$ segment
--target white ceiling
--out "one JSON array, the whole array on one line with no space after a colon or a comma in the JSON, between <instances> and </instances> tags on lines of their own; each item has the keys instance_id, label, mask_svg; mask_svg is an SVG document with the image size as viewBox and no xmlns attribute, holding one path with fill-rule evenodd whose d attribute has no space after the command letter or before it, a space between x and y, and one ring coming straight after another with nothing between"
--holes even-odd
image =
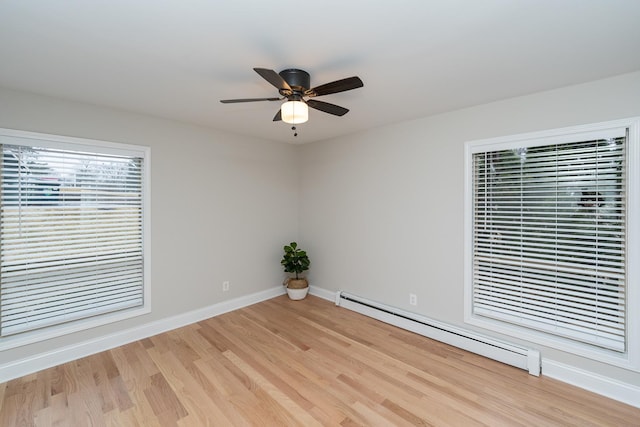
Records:
<instances>
[{"instance_id":1,"label":"white ceiling","mask_svg":"<svg viewBox=\"0 0 640 427\"><path fill-rule=\"evenodd\" d=\"M184 121L249 136L298 143L321 140L366 129L479 104L640 70L640 0L403 0L387 1L355 0L299 1L223 0L0 0L0 86ZM280 105L276 102L221 104L220 99L278 96L276 89L254 72L253 66L273 69L302 68L310 73L312 86L357 74L364 82L364 88L317 98L352 110L340 118L311 109L309 122L298 126L299 136L295 139L289 125L271 121Z\"/></svg>"}]
</instances>

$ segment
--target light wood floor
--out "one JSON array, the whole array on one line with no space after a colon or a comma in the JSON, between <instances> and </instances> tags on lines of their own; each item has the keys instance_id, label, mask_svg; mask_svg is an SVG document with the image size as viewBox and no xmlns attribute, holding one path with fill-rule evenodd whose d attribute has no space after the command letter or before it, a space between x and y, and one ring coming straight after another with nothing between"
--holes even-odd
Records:
<instances>
[{"instance_id":1,"label":"light wood floor","mask_svg":"<svg viewBox=\"0 0 640 427\"><path fill-rule=\"evenodd\" d=\"M242 426L246 425L269 426L347 426L438 425L541 426L640 425L640 410L548 378L530 376L526 372L413 334L334 306L329 302L313 297L297 302L280 297L249 307L24 377L0 385L0 426L48 425L65 426Z\"/></svg>"}]
</instances>

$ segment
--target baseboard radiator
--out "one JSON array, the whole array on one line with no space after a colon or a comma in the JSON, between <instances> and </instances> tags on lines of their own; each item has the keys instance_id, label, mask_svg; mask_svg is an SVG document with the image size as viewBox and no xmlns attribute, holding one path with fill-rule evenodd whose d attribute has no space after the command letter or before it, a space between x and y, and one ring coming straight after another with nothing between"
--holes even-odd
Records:
<instances>
[{"instance_id":1,"label":"baseboard radiator","mask_svg":"<svg viewBox=\"0 0 640 427\"><path fill-rule=\"evenodd\" d=\"M337 305L418 334L477 354L526 370L532 375L539 376L541 365L539 351L516 345L491 338L419 315L351 294L341 291L336 294L335 304Z\"/></svg>"}]
</instances>

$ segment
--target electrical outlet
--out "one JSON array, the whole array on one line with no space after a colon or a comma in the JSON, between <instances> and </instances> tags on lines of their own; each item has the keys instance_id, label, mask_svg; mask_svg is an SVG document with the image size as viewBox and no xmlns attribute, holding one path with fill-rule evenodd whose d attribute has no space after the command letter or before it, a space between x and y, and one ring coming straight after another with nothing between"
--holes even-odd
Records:
<instances>
[{"instance_id":1,"label":"electrical outlet","mask_svg":"<svg viewBox=\"0 0 640 427\"><path fill-rule=\"evenodd\" d=\"M409 294L409 304L415 306L417 305L417 295L415 294Z\"/></svg>"},{"instance_id":2,"label":"electrical outlet","mask_svg":"<svg viewBox=\"0 0 640 427\"><path fill-rule=\"evenodd\" d=\"M225 292L229 291L230 286L230 282L228 281L223 281L222 285L222 289L224 293Z\"/></svg>"}]
</instances>

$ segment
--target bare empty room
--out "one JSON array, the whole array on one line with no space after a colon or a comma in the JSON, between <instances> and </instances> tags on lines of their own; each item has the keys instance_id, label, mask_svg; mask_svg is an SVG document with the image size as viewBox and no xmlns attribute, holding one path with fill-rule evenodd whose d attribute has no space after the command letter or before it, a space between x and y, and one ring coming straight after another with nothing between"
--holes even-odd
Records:
<instances>
[{"instance_id":1,"label":"bare empty room","mask_svg":"<svg viewBox=\"0 0 640 427\"><path fill-rule=\"evenodd\" d=\"M0 426L24 426L461 425L640 425L640 50L640 3L633 0L490 0L302 3L286 0L276 5L257 1L82 1L6 0L0 6Z\"/></svg>"}]
</instances>

